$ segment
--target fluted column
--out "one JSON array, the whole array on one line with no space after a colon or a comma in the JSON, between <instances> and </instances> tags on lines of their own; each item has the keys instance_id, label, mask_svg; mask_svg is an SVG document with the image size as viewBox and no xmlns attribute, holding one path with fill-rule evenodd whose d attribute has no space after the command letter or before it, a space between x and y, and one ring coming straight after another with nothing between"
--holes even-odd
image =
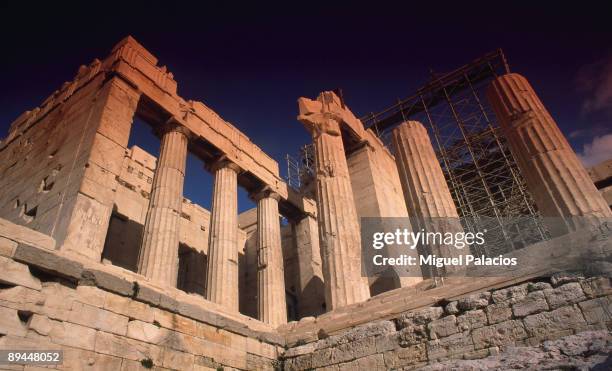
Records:
<instances>
[{"instance_id":1,"label":"fluted column","mask_svg":"<svg viewBox=\"0 0 612 371\"><path fill-rule=\"evenodd\" d=\"M419 121L407 121L396 127L392 132L396 161L400 176L401 183L409 214L415 223L416 230L423 228L428 231L457 233L463 231L456 208L440 165L435 154L431 141L426 129ZM451 245L431 245L432 253L444 257L457 257L463 252ZM444 267L447 272L457 270L457 266Z\"/></svg>"},{"instance_id":2,"label":"fluted column","mask_svg":"<svg viewBox=\"0 0 612 371\"><path fill-rule=\"evenodd\" d=\"M340 118L331 112L320 112L322 113L302 114L299 118L312 133L315 150L316 166L316 188L319 223L327 308L330 310L347 305L367 300L370 296L367 278L361 276L361 237L345 153L339 126ZM325 92L318 98L332 100L332 92Z\"/></svg>"},{"instance_id":3,"label":"fluted column","mask_svg":"<svg viewBox=\"0 0 612 371\"><path fill-rule=\"evenodd\" d=\"M594 185L587 172L553 119L528 82L523 76L514 73L504 75L495 79L488 88L487 96L493 107L514 156L541 213L546 219L549 229L553 235L563 234L576 228L570 216L612 217L612 212L603 198ZM566 224L559 223L561 216L566 220Z\"/></svg>"},{"instance_id":4,"label":"fluted column","mask_svg":"<svg viewBox=\"0 0 612 371\"><path fill-rule=\"evenodd\" d=\"M214 185L210 227L206 287L206 298L231 310L238 311L238 223L237 190L237 175L239 168L236 164L222 160L213 165L211 169L214 174Z\"/></svg>"},{"instance_id":5,"label":"fluted column","mask_svg":"<svg viewBox=\"0 0 612 371\"><path fill-rule=\"evenodd\" d=\"M279 195L269 190L265 189L252 197L257 203L257 263L258 303L258 316L260 320L275 327L287 322L286 302L284 276L284 264L282 252L280 225L278 206Z\"/></svg>"},{"instance_id":6,"label":"fluted column","mask_svg":"<svg viewBox=\"0 0 612 371\"><path fill-rule=\"evenodd\" d=\"M158 283L176 286L178 269L179 226L181 209L183 197L183 189L188 139L188 130L179 125L167 124L163 129L161 143L160 154L154 176L149 205L145 222L138 267L139 273Z\"/></svg>"}]
</instances>

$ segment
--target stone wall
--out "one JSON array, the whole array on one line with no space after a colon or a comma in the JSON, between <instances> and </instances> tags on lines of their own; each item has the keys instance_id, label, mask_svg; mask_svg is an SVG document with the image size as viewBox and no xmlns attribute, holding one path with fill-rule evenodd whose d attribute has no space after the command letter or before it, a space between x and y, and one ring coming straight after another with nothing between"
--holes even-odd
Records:
<instances>
[{"instance_id":1,"label":"stone wall","mask_svg":"<svg viewBox=\"0 0 612 371\"><path fill-rule=\"evenodd\" d=\"M274 369L283 341L271 328L260 322L235 313L227 313L222 308L195 295L190 295L178 290L157 287L137 275L129 276L114 267L79 259L79 255L53 250L55 243L51 238L11 223L0 220L0 349L62 349L64 353L63 369L127 370L148 369L215 370L221 367L228 369ZM10 369L24 369L18 366Z\"/></svg>"},{"instance_id":2,"label":"stone wall","mask_svg":"<svg viewBox=\"0 0 612 371\"><path fill-rule=\"evenodd\" d=\"M513 346L537 346L545 341L587 331L612 329L612 291L609 278L601 277L586 278L581 275L556 274L549 280L536 280L501 289L485 291L434 306L401 314L391 319L371 322L340 333L329 335L324 331L319 331L317 340L308 343L300 342L290 348L281 356L286 370L324 369L328 370L361 369L415 368L452 359L478 359L498 354ZM607 334L608 342L612 341L612 335Z\"/></svg>"}]
</instances>

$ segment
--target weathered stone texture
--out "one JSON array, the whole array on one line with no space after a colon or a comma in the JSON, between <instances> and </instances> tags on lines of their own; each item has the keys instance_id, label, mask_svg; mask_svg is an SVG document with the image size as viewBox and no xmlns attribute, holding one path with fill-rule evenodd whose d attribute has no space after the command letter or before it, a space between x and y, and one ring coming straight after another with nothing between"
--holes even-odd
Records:
<instances>
[{"instance_id":1,"label":"weathered stone texture","mask_svg":"<svg viewBox=\"0 0 612 371\"><path fill-rule=\"evenodd\" d=\"M523 76L514 73L498 77L491 83L487 95L494 109L520 169L539 209L543 216L550 217L549 228L553 234L562 234L575 228L571 219L567 221L568 225L564 227L555 217L588 216L611 218L612 212L608 205L596 188L585 169L557 125L528 82Z\"/></svg>"},{"instance_id":2,"label":"weathered stone texture","mask_svg":"<svg viewBox=\"0 0 612 371\"><path fill-rule=\"evenodd\" d=\"M171 286L176 286L178 274L179 223L183 198L183 185L184 181L188 139L186 133L180 127L175 126L166 128L161 141L160 156L154 176L150 202L144 227L143 237L138 266L140 273L153 281Z\"/></svg>"},{"instance_id":3,"label":"weathered stone texture","mask_svg":"<svg viewBox=\"0 0 612 371\"><path fill-rule=\"evenodd\" d=\"M316 185L318 214L320 229L321 250L325 282L327 309L333 309L366 300L370 296L367 280L361 276L361 265L360 258L361 242L357 215L344 148L340 131L340 119L330 110L332 106L341 107L338 97L333 92L324 92L314 101L304 98L300 99L300 119L312 134L315 149L316 169Z\"/></svg>"}]
</instances>

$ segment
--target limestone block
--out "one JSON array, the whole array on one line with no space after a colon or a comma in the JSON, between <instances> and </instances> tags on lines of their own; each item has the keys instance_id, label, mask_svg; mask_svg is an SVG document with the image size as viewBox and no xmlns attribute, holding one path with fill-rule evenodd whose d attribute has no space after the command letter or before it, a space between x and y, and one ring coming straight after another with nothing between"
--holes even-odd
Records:
<instances>
[{"instance_id":1,"label":"limestone block","mask_svg":"<svg viewBox=\"0 0 612 371\"><path fill-rule=\"evenodd\" d=\"M412 365L417 363L422 362L427 360L427 352L425 344L420 344L418 345L412 346L405 348L401 348L397 350L391 351L384 353L384 358L385 364L387 368L395 368Z\"/></svg>"},{"instance_id":2,"label":"limestone block","mask_svg":"<svg viewBox=\"0 0 612 371\"><path fill-rule=\"evenodd\" d=\"M116 293L125 296L132 296L134 290L134 286L133 282L128 281L115 275L95 269L87 269L82 272L82 277L80 281L80 285L94 285L102 289Z\"/></svg>"},{"instance_id":3,"label":"limestone block","mask_svg":"<svg viewBox=\"0 0 612 371\"><path fill-rule=\"evenodd\" d=\"M560 307L577 303L581 301L586 300L586 296L582 290L580 283L576 282L571 282L558 287L553 289L548 289L543 291L547 301L552 309L555 309Z\"/></svg>"},{"instance_id":4,"label":"limestone block","mask_svg":"<svg viewBox=\"0 0 612 371\"><path fill-rule=\"evenodd\" d=\"M10 308L0 307L0 334L6 335L25 336L27 329L26 324L21 321L18 315L18 311Z\"/></svg>"},{"instance_id":5,"label":"limestone block","mask_svg":"<svg viewBox=\"0 0 612 371\"><path fill-rule=\"evenodd\" d=\"M468 332L463 333L458 333L444 338L433 340L427 342L427 353L430 361L444 359L457 356L474 350L474 344Z\"/></svg>"},{"instance_id":6,"label":"limestone block","mask_svg":"<svg viewBox=\"0 0 612 371\"><path fill-rule=\"evenodd\" d=\"M96 343L96 330L91 328L67 322L55 321L51 320L52 326L48 335L53 343L87 350L93 350Z\"/></svg>"},{"instance_id":7,"label":"limestone block","mask_svg":"<svg viewBox=\"0 0 612 371\"><path fill-rule=\"evenodd\" d=\"M509 304L503 303L498 304L492 304L485 308L486 313L489 324L494 324L505 321L511 319L512 315L512 310Z\"/></svg>"},{"instance_id":8,"label":"limestone block","mask_svg":"<svg viewBox=\"0 0 612 371\"><path fill-rule=\"evenodd\" d=\"M526 329L531 336L546 338L546 336L561 331L566 330L579 329L586 325L585 320L580 310L575 306L565 306L550 312L545 312L525 317L523 321Z\"/></svg>"},{"instance_id":9,"label":"limestone block","mask_svg":"<svg viewBox=\"0 0 612 371\"><path fill-rule=\"evenodd\" d=\"M581 281L585 279L583 272L565 271L557 272L553 274L550 278L551 283L553 287L557 287L571 282L577 282Z\"/></svg>"},{"instance_id":10,"label":"limestone block","mask_svg":"<svg viewBox=\"0 0 612 371\"><path fill-rule=\"evenodd\" d=\"M425 325L431 321L435 320L439 318L443 315L444 311L441 307L429 307L424 309L423 309L412 312L408 312L401 315L396 321L399 329L402 329L412 324L416 324Z\"/></svg>"},{"instance_id":11,"label":"limestone block","mask_svg":"<svg viewBox=\"0 0 612 371\"><path fill-rule=\"evenodd\" d=\"M45 296L39 291L34 290L21 286L16 286L14 287L4 288L0 289L0 305L13 309L28 310L34 312L38 312L42 310L41 307L45 302Z\"/></svg>"},{"instance_id":12,"label":"limestone block","mask_svg":"<svg viewBox=\"0 0 612 371\"><path fill-rule=\"evenodd\" d=\"M528 292L530 292L548 289L552 288L551 284L550 284L546 282L537 282L533 283L528 283L527 286Z\"/></svg>"},{"instance_id":13,"label":"limestone block","mask_svg":"<svg viewBox=\"0 0 612 371\"><path fill-rule=\"evenodd\" d=\"M451 301L451 302L447 304L444 308L445 313L448 314L456 314L460 312L459 308L458 307L458 302L456 301Z\"/></svg>"},{"instance_id":14,"label":"limestone block","mask_svg":"<svg viewBox=\"0 0 612 371\"><path fill-rule=\"evenodd\" d=\"M18 244L17 242L4 237L0 237L0 255L3 256L8 257L12 257L16 248Z\"/></svg>"},{"instance_id":15,"label":"limestone block","mask_svg":"<svg viewBox=\"0 0 612 371\"><path fill-rule=\"evenodd\" d=\"M454 315L450 315L439 319L435 320L429 323L427 326L429 333L431 339L436 339L454 334L460 331L457 325L457 317Z\"/></svg>"},{"instance_id":16,"label":"limestone block","mask_svg":"<svg viewBox=\"0 0 612 371\"><path fill-rule=\"evenodd\" d=\"M458 308L463 311L473 310L474 309L483 308L487 306L491 297L491 292L482 292L477 294L473 294L458 300Z\"/></svg>"},{"instance_id":17,"label":"limestone block","mask_svg":"<svg viewBox=\"0 0 612 371\"><path fill-rule=\"evenodd\" d=\"M84 369L97 371L116 370L121 369L122 363L122 359L120 358L84 350L67 347L62 347L64 354L63 362L61 368L69 370L82 370Z\"/></svg>"},{"instance_id":18,"label":"limestone block","mask_svg":"<svg viewBox=\"0 0 612 371\"><path fill-rule=\"evenodd\" d=\"M549 305L545 298L543 291L537 291L528 294L525 298L515 303L512 307L513 314L517 317L523 317L528 315L537 313L549 310Z\"/></svg>"},{"instance_id":19,"label":"limestone block","mask_svg":"<svg viewBox=\"0 0 612 371\"><path fill-rule=\"evenodd\" d=\"M303 355L286 359L284 363L284 366L287 371L300 370L305 370L312 369L312 355L310 354Z\"/></svg>"},{"instance_id":20,"label":"limestone block","mask_svg":"<svg viewBox=\"0 0 612 371\"><path fill-rule=\"evenodd\" d=\"M424 325L411 325L400 330L398 334L398 339L395 340L395 344L404 347L418 344L427 340L428 340L428 336L426 328ZM378 349L378 342L377 347Z\"/></svg>"},{"instance_id":21,"label":"limestone block","mask_svg":"<svg viewBox=\"0 0 612 371\"><path fill-rule=\"evenodd\" d=\"M104 304L104 309L108 310L115 313L132 318L138 319L147 322L152 323L154 319L153 309L146 304L133 300L130 298L120 296L109 293L106 296Z\"/></svg>"},{"instance_id":22,"label":"limestone block","mask_svg":"<svg viewBox=\"0 0 612 371\"><path fill-rule=\"evenodd\" d=\"M382 354L374 354L372 355L357 359L353 361L341 364L338 366L340 371L368 370L380 370L385 369L385 362Z\"/></svg>"},{"instance_id":23,"label":"limestone block","mask_svg":"<svg viewBox=\"0 0 612 371\"><path fill-rule=\"evenodd\" d=\"M499 304L501 303L512 304L522 299L528 294L527 285L519 285L507 288L496 290L492 292L492 299L494 303Z\"/></svg>"},{"instance_id":24,"label":"limestone block","mask_svg":"<svg viewBox=\"0 0 612 371\"><path fill-rule=\"evenodd\" d=\"M158 365L161 364L162 350L158 347L154 345L131 339L99 331L95 335L95 352L132 360L136 361L140 361L144 359L151 359L153 363Z\"/></svg>"},{"instance_id":25,"label":"limestone block","mask_svg":"<svg viewBox=\"0 0 612 371\"><path fill-rule=\"evenodd\" d=\"M0 256L0 283L12 285L18 285L23 286L37 290L40 290L42 287L39 279L31 275L30 271L27 265L18 263L11 259Z\"/></svg>"},{"instance_id":26,"label":"limestone block","mask_svg":"<svg viewBox=\"0 0 612 371\"><path fill-rule=\"evenodd\" d=\"M192 354L176 351L168 348L164 348L162 352L162 366L167 368L183 370L188 370L192 369L194 362L194 355Z\"/></svg>"},{"instance_id":27,"label":"limestone block","mask_svg":"<svg viewBox=\"0 0 612 371\"><path fill-rule=\"evenodd\" d=\"M603 297L584 301L578 304L588 324L603 324L604 326L612 320L612 303L609 297Z\"/></svg>"},{"instance_id":28,"label":"limestone block","mask_svg":"<svg viewBox=\"0 0 612 371\"><path fill-rule=\"evenodd\" d=\"M508 345L513 344L517 341L527 338L528 335L522 322L517 320L510 320L493 325L475 329L472 333L472 337L476 349L481 349L496 346Z\"/></svg>"},{"instance_id":29,"label":"limestone block","mask_svg":"<svg viewBox=\"0 0 612 371\"><path fill-rule=\"evenodd\" d=\"M15 224L7 220L0 218L0 236L13 241L42 248L49 250L54 250L56 245L55 240L49 236L26 227Z\"/></svg>"},{"instance_id":30,"label":"limestone block","mask_svg":"<svg viewBox=\"0 0 612 371\"><path fill-rule=\"evenodd\" d=\"M76 293L77 297L74 299L82 303L92 305L101 308L104 306L106 291L101 290L94 286L87 286L79 285L76 289Z\"/></svg>"},{"instance_id":31,"label":"limestone block","mask_svg":"<svg viewBox=\"0 0 612 371\"><path fill-rule=\"evenodd\" d=\"M469 311L462 315L456 317L458 327L461 332L465 331L469 331L473 329L479 328L487 325L487 316L483 310L480 309L478 310Z\"/></svg>"},{"instance_id":32,"label":"limestone block","mask_svg":"<svg viewBox=\"0 0 612 371\"><path fill-rule=\"evenodd\" d=\"M580 282L582 288L585 294L589 298L593 298L605 295L608 295L612 293L612 287L610 284L610 279L606 277L592 277Z\"/></svg>"},{"instance_id":33,"label":"limestone block","mask_svg":"<svg viewBox=\"0 0 612 371\"><path fill-rule=\"evenodd\" d=\"M14 259L25 263L29 265L33 265L41 269L72 279L79 279L83 268L81 264L72 260L67 259L48 251L32 246L24 244L19 244L15 250Z\"/></svg>"},{"instance_id":34,"label":"limestone block","mask_svg":"<svg viewBox=\"0 0 612 371\"><path fill-rule=\"evenodd\" d=\"M67 320L70 322L80 324L92 328L107 332L113 333L119 335L126 335L128 322L128 317L124 316L93 306L74 301L71 312Z\"/></svg>"}]
</instances>

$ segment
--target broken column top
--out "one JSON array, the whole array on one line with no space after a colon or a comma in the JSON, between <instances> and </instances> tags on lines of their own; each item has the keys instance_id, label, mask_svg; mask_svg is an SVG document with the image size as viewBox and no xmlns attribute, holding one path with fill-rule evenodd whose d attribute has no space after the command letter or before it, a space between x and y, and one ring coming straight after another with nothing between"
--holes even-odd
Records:
<instances>
[{"instance_id":1,"label":"broken column top","mask_svg":"<svg viewBox=\"0 0 612 371\"><path fill-rule=\"evenodd\" d=\"M339 123L343 129L348 130L352 135L356 136L359 140L363 140L366 136L364 127L360 120L356 118L354 114L343 104L338 96L333 91L325 91L320 93L316 100L302 97L298 99L299 114L298 119L306 126L309 131L312 131L314 125L319 125L329 119L333 120Z\"/></svg>"}]
</instances>

